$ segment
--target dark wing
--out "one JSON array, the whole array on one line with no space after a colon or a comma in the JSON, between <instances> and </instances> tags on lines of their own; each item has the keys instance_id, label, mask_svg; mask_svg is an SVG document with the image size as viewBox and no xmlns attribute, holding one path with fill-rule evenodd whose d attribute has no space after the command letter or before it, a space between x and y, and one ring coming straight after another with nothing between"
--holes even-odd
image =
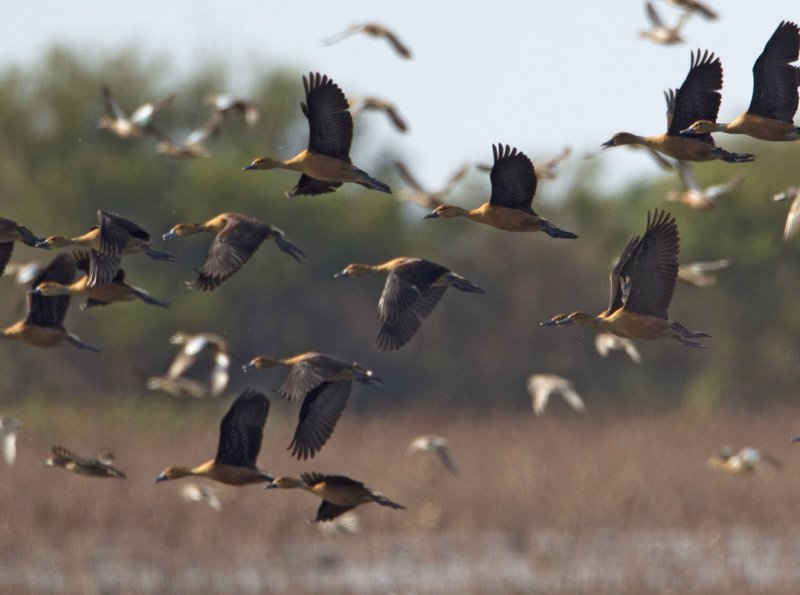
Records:
<instances>
[{"instance_id":1,"label":"dark wing","mask_svg":"<svg viewBox=\"0 0 800 595\"><path fill-rule=\"evenodd\" d=\"M349 154L353 132L353 121L345 95L337 85L325 75L310 72L308 80L304 75L303 80L306 96L306 101L302 106L302 110L309 122L310 132L308 150L314 153L319 153L345 161L350 162Z\"/></svg>"},{"instance_id":2,"label":"dark wing","mask_svg":"<svg viewBox=\"0 0 800 595\"><path fill-rule=\"evenodd\" d=\"M269 409L269 399L263 394L246 388L233 403L221 422L220 429L220 440L217 454L215 459L217 463L251 468L255 468L263 436L263 427L266 421Z\"/></svg>"},{"instance_id":3,"label":"dark wing","mask_svg":"<svg viewBox=\"0 0 800 595\"><path fill-rule=\"evenodd\" d=\"M667 108L666 112L667 126L668 130L671 125L675 109L675 99L677 90L673 89L669 89L666 91L664 91L664 95Z\"/></svg>"},{"instance_id":4,"label":"dark wing","mask_svg":"<svg viewBox=\"0 0 800 595\"><path fill-rule=\"evenodd\" d=\"M494 163L490 173L491 191L490 204L509 208L518 209L532 213L531 205L537 186L537 180L533 164L526 155L515 148L500 144L493 145Z\"/></svg>"},{"instance_id":5,"label":"dark wing","mask_svg":"<svg viewBox=\"0 0 800 595\"><path fill-rule=\"evenodd\" d=\"M126 114L119 105L113 96L109 88L105 86L102 89L104 106L109 116L116 120L123 120L128 118Z\"/></svg>"},{"instance_id":6,"label":"dark wing","mask_svg":"<svg viewBox=\"0 0 800 595\"><path fill-rule=\"evenodd\" d=\"M622 275L631 279L630 291L624 306L625 310L640 314L649 315L667 319L667 311L673 295L678 273L679 237L676 219L665 211L655 210L652 217L648 214L647 230L631 256L622 270Z\"/></svg>"},{"instance_id":7,"label":"dark wing","mask_svg":"<svg viewBox=\"0 0 800 595\"><path fill-rule=\"evenodd\" d=\"M297 184L288 195L290 197L302 195L318 195L332 192L343 184L340 182L328 182L316 180L304 174L302 174Z\"/></svg>"},{"instance_id":8,"label":"dark wing","mask_svg":"<svg viewBox=\"0 0 800 595\"><path fill-rule=\"evenodd\" d=\"M225 282L247 262L267 238L271 230L269 226L255 220L238 220L233 224L229 225L216 235L210 246L206 259L199 273L196 285L201 290L212 290Z\"/></svg>"},{"instance_id":9,"label":"dark wing","mask_svg":"<svg viewBox=\"0 0 800 595\"><path fill-rule=\"evenodd\" d=\"M334 504L326 500L323 500L318 509L314 522L318 522L329 521L355 508L355 505L349 506L343 506Z\"/></svg>"},{"instance_id":10,"label":"dark wing","mask_svg":"<svg viewBox=\"0 0 800 595\"><path fill-rule=\"evenodd\" d=\"M63 322L69 306L71 296L37 296L28 291L28 313L26 319L26 323L47 327L58 328L63 328ZM64 253L59 255L31 282L31 287L37 287L42 281L52 281L64 285L68 285L72 283L77 272L76 265L70 254Z\"/></svg>"},{"instance_id":11,"label":"dark wing","mask_svg":"<svg viewBox=\"0 0 800 595\"><path fill-rule=\"evenodd\" d=\"M720 60L706 50L702 55L699 48L696 55L692 51L690 71L675 96L675 107L673 116L668 129L667 135L679 136L681 131L686 129L698 120L716 121L722 97L718 91L722 88L722 68ZM713 144L713 140L710 134L700 135L689 135L682 135Z\"/></svg>"},{"instance_id":12,"label":"dark wing","mask_svg":"<svg viewBox=\"0 0 800 595\"><path fill-rule=\"evenodd\" d=\"M100 224L100 251L105 254L113 256L117 256L121 254L131 237L146 241L150 241L151 237L149 233L133 222L118 215L100 210L97 213Z\"/></svg>"},{"instance_id":13,"label":"dark wing","mask_svg":"<svg viewBox=\"0 0 800 595\"><path fill-rule=\"evenodd\" d=\"M608 307L606 312L610 314L623 306L624 302L622 285L621 280L623 277L623 270L637 246L640 240L639 235L631 238L619 258L610 275L610 297Z\"/></svg>"},{"instance_id":14,"label":"dark wing","mask_svg":"<svg viewBox=\"0 0 800 595\"><path fill-rule=\"evenodd\" d=\"M12 242L4 242L0 243L0 275L2 275L12 255L14 246L13 240Z\"/></svg>"},{"instance_id":15,"label":"dark wing","mask_svg":"<svg viewBox=\"0 0 800 595\"><path fill-rule=\"evenodd\" d=\"M89 250L73 250L71 254L74 261L76 265L77 270L81 271L87 275L89 274L91 258Z\"/></svg>"},{"instance_id":16,"label":"dark wing","mask_svg":"<svg viewBox=\"0 0 800 595\"><path fill-rule=\"evenodd\" d=\"M301 407L298 424L292 441L289 447L292 455L301 460L313 457L324 445L330 437L347 404L352 388L352 381L346 381L324 382L307 394Z\"/></svg>"},{"instance_id":17,"label":"dark wing","mask_svg":"<svg viewBox=\"0 0 800 595\"><path fill-rule=\"evenodd\" d=\"M280 389L281 394L289 400L295 400L305 395L330 378L344 366L349 367L347 363L334 357L322 354L317 354L293 364L288 374Z\"/></svg>"},{"instance_id":18,"label":"dark wing","mask_svg":"<svg viewBox=\"0 0 800 595\"><path fill-rule=\"evenodd\" d=\"M387 29L384 29L384 34L383 32L385 38L399 55L407 59L411 59L411 53L408 47L400 41L398 37L394 33Z\"/></svg>"},{"instance_id":19,"label":"dark wing","mask_svg":"<svg viewBox=\"0 0 800 595\"><path fill-rule=\"evenodd\" d=\"M790 123L793 123L793 117L798 107L798 87L800 83L800 68L789 64L798 60L800 52L800 30L795 23L784 21L778 27L769 40L753 67L754 88L750 105L747 111L753 114Z\"/></svg>"},{"instance_id":20,"label":"dark wing","mask_svg":"<svg viewBox=\"0 0 800 595\"><path fill-rule=\"evenodd\" d=\"M115 280L119 274L121 261L121 256L112 256L101 253L91 249L88 277L88 286L92 287L106 285Z\"/></svg>"}]
</instances>

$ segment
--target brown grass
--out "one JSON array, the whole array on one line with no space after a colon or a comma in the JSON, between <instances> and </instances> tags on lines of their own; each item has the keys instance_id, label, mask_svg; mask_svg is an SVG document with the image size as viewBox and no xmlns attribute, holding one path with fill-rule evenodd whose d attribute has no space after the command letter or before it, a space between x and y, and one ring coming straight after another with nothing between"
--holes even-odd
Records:
<instances>
[{"instance_id":1,"label":"brown grass","mask_svg":"<svg viewBox=\"0 0 800 595\"><path fill-rule=\"evenodd\" d=\"M674 413L592 413L580 416L556 407L540 420L526 413L464 413L448 416L422 412L345 415L330 442L312 462L298 463L286 454L296 407L274 398L260 463L274 475L313 470L351 475L408 507L404 512L371 505L360 509L363 534L326 538L305 521L313 516L319 500L303 492L265 491L259 487L222 488L226 509L218 514L203 504L186 504L177 496L183 480L155 486L152 478L166 465L199 463L215 454L218 422L228 403L172 403L137 401L101 408L53 407L51 420L26 421L27 410L13 411L24 423L16 466L0 468L0 591L175 592L427 592L792 592L800 577L796 562L800 553L800 451L787 441L796 431L793 412L727 413L700 419ZM51 444L62 443L84 455L112 447L129 480L93 480L38 466ZM783 461L782 469L738 478L707 468L705 460L723 444L761 446ZM459 479L448 475L433 456L406 454L406 445L419 433L439 433L449 438L461 473Z\"/></svg>"}]
</instances>

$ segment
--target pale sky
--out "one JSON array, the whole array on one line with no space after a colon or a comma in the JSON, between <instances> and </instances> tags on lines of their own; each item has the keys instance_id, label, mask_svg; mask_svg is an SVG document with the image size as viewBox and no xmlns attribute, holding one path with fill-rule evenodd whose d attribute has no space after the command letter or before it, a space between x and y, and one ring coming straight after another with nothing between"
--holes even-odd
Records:
<instances>
[{"instance_id":1,"label":"pale sky","mask_svg":"<svg viewBox=\"0 0 800 595\"><path fill-rule=\"evenodd\" d=\"M646 26L643 2L636 0L538 2L502 0L478 3L459 0L406 0L397 3L356 0L293 2L195 0L191 3L150 0L122 3L94 0L75 3L51 0L33 3L13 3L5 8L0 46L1 64L24 63L37 58L51 42L63 42L91 55L125 46L139 47L146 55L171 57L179 71L191 68L210 58L225 57L236 76L232 91L245 92L250 75L271 64L297 67L299 101L302 90L300 75L312 69L330 75L348 95L372 94L393 100L410 123L410 134L401 136L375 115L370 129L405 156L427 185L435 186L463 161L491 161L491 143L499 141L517 146L534 158L556 153L565 145L573 145L579 158L621 129L648 135L665 131L663 89L679 86L688 71L690 50L698 47L718 53L724 68L723 100L719 121L727 121L748 106L752 88L752 65L780 20L800 20L800 4L795 0L730 1L707 0L722 16L714 22L694 16L682 31L688 43L664 48L638 38L637 32ZM388 24L414 52L413 60L400 60L384 42L357 35L330 47L321 46L320 40L365 19ZM610 186L659 171L647 156L619 148L602 153ZM672 22L680 13L662 0L653 0L665 21ZM361 145L353 155L355 163L369 148Z\"/></svg>"}]
</instances>

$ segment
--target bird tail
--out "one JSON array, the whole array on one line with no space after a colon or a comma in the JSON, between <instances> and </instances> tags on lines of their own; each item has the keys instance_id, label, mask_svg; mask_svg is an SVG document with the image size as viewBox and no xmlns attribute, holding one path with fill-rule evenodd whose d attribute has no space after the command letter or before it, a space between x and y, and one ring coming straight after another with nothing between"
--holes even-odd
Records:
<instances>
[{"instance_id":1,"label":"bird tail","mask_svg":"<svg viewBox=\"0 0 800 595\"><path fill-rule=\"evenodd\" d=\"M142 247L143 252L148 256L154 259L164 261L176 261L175 256L170 253L156 250L147 244L143 244Z\"/></svg>"},{"instance_id":2,"label":"bird tail","mask_svg":"<svg viewBox=\"0 0 800 595\"><path fill-rule=\"evenodd\" d=\"M376 492L371 495L373 500L379 504L383 506L387 506L396 509L406 509L406 507L391 500L387 498L380 492Z\"/></svg>"},{"instance_id":3,"label":"bird tail","mask_svg":"<svg viewBox=\"0 0 800 595\"><path fill-rule=\"evenodd\" d=\"M290 242L282 235L278 235L275 240L280 249L292 257L299 262L302 262L302 259L306 257L305 253L301 249Z\"/></svg>"},{"instance_id":4,"label":"bird tail","mask_svg":"<svg viewBox=\"0 0 800 595\"><path fill-rule=\"evenodd\" d=\"M149 293L142 289L137 287L133 287L134 294L146 304L151 305L167 308L169 307L169 301L158 299L150 295Z\"/></svg>"},{"instance_id":5,"label":"bird tail","mask_svg":"<svg viewBox=\"0 0 800 595\"><path fill-rule=\"evenodd\" d=\"M550 222L543 219L541 221L544 226L543 231L551 237L561 239L577 239L579 236L571 232L563 230L551 224Z\"/></svg>"},{"instance_id":6,"label":"bird tail","mask_svg":"<svg viewBox=\"0 0 800 595\"><path fill-rule=\"evenodd\" d=\"M756 160L754 154L744 153L732 153L718 147L712 154L719 156L719 158L726 162L732 163L749 162Z\"/></svg>"},{"instance_id":7,"label":"bird tail","mask_svg":"<svg viewBox=\"0 0 800 595\"><path fill-rule=\"evenodd\" d=\"M354 167L354 172L358 178L355 182L368 188L382 192L391 193L391 188L386 184L372 177L364 171Z\"/></svg>"},{"instance_id":8,"label":"bird tail","mask_svg":"<svg viewBox=\"0 0 800 595\"><path fill-rule=\"evenodd\" d=\"M36 237L30 230L23 226L18 226L17 228L22 238L23 243L31 247L38 247L47 249L50 247L44 242L47 241L43 238Z\"/></svg>"},{"instance_id":9,"label":"bird tail","mask_svg":"<svg viewBox=\"0 0 800 595\"><path fill-rule=\"evenodd\" d=\"M467 279L461 276L451 272L448 272L445 276L449 283L448 284L462 291L474 293L485 293L484 290Z\"/></svg>"}]
</instances>

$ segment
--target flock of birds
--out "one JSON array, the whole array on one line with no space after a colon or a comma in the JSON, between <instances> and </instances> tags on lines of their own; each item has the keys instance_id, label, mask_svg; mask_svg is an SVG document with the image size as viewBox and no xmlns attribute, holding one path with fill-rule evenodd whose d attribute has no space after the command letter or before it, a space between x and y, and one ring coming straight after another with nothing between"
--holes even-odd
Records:
<instances>
[{"instance_id":1,"label":"flock of birds","mask_svg":"<svg viewBox=\"0 0 800 595\"><path fill-rule=\"evenodd\" d=\"M753 161L754 155L728 152L716 145L711 132L738 133L769 141L800 140L800 129L792 121L798 106L799 68L793 65L800 53L800 31L795 23L781 22L753 66L754 90L749 110L726 125L716 122L721 101L722 65L712 52L692 52L689 72L679 89L666 91L668 131L655 137L619 132L602 146L642 145L668 166L673 158L686 190L669 197L697 209L713 208L716 198L740 184L740 174L723 184L703 189L696 181L687 162L719 159L732 163ZM100 351L62 326L72 295L86 299L82 308L133 300L164 308L168 303L127 282L121 259L140 253L160 262L174 261L174 256L151 245L152 235L138 224L115 213L98 210L98 223L81 235L39 237L14 221L0 218L0 272L8 268L15 242L42 249L77 247L56 256L47 266L28 274L27 316L0 332L0 337L46 348L66 342L85 350ZM701 286L713 283L713 272L728 265L727 260L679 267L679 233L676 218L664 210L647 213L644 233L627 242L611 274L608 306L597 315L579 311L556 315L541 325L556 327L583 325L597 330L596 347L601 356L622 349L637 364L641 358L634 341L672 338L689 347L703 347L704 332L693 332L667 316L677 280ZM169 466L155 478L158 482L186 477L203 478L235 486L264 482L267 488L303 489L323 499L314 521L330 521L369 501L397 509L404 507L347 476L305 472L298 477L275 477L256 466L271 401L262 393L247 388L236 398L221 422L216 457L194 467ZM243 170L288 169L301 175L288 196L329 194L346 182L389 194L391 187L352 164L349 154L353 136L353 110L383 109L401 132L408 128L392 104L367 97L354 105L328 75L312 73L302 78L306 100L300 105L309 125L308 147L289 159L259 156ZM467 173L464 167L453 174L446 187L433 193L424 189L402 162L396 167L410 189L399 195L430 210L425 219L464 218L508 232L543 232L554 239L577 239L577 234L560 228L532 209L538 174L527 155L508 144L496 143L489 172L491 192L488 202L471 209L444 202L451 188ZM298 460L312 459L329 440L348 402L354 383L377 385L382 382L370 369L328 354L309 352L286 357L257 356L242 367L244 371L281 367L289 370L278 392L289 401L301 401L298 423L289 448ZM482 294L484 289L443 265L416 257L401 256L379 264L348 263L335 277L355 277L375 273L387 276L378 304L377 349L398 351L411 340L450 287L468 293ZM203 223L178 223L162 236L163 242L208 231L214 237L191 289L214 291L236 274L267 239L299 263L306 256L279 228L240 213L223 213ZM107 88L101 89L106 112L99 125L123 140L156 138L158 151L174 158L208 157L207 140L219 131L225 119L239 114L251 127L259 121L259 110L253 103L226 93L210 97L210 120L179 143L154 124L154 116L173 101L172 95L144 105L128 116ZM181 350L164 375L147 378L147 387L176 395L202 398L219 397L228 385L230 358L226 340L212 333L180 333L170 338ZM90 460L57 445L44 464L89 476L124 478L109 452ZM551 395L559 392L575 410L584 410L583 401L569 380L539 373L528 380L536 414L543 412ZM678 28L691 14L716 15L694 0L671 0L686 11L676 27L665 27L650 2L645 6L656 29L646 35L662 44L679 42ZM758 460L775 460L751 447L737 454L728 449L710 463L734 472L751 471ZM444 437L427 434L413 441L408 451L436 451L447 471L459 472ZM329 43L359 32L387 40L402 58L411 58L411 51L387 28L370 23L352 26ZM0 417L4 459L14 463L17 421ZM184 491L185 499L206 501L217 510L223 506L210 488L193 484ZM214 362L205 382L185 375L207 353ZM558 163L569 155L569 149L539 169L538 177L551 178ZM790 214L786 237L797 228L797 214ZM776 200L788 199L797 189L790 189Z\"/></svg>"}]
</instances>

